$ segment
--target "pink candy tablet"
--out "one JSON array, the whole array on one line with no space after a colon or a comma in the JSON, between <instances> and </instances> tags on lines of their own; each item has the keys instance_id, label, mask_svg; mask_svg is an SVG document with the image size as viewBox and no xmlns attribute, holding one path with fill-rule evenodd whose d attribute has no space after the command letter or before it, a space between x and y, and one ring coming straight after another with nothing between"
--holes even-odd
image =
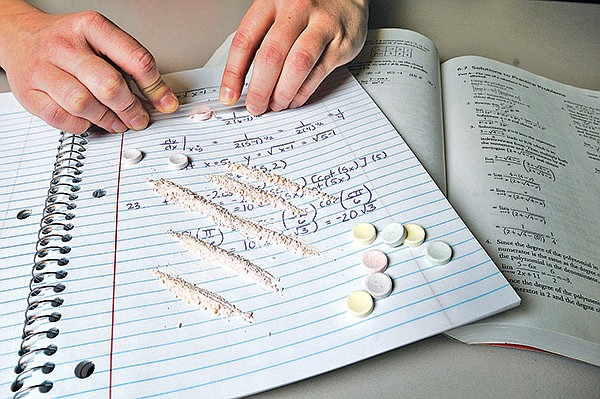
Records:
<instances>
[{"instance_id":1,"label":"pink candy tablet","mask_svg":"<svg viewBox=\"0 0 600 399\"><path fill-rule=\"evenodd\" d=\"M372 249L374 250L369 250L363 253L362 260L362 264L363 270L369 273L382 272L386 270L388 265L388 259L385 253L379 250Z\"/></svg>"}]
</instances>

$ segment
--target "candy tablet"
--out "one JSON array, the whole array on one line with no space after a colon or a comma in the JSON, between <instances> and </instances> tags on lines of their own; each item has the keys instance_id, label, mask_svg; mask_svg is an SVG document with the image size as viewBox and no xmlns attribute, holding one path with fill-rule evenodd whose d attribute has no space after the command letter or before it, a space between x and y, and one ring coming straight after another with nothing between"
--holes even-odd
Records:
<instances>
[{"instance_id":1,"label":"candy tablet","mask_svg":"<svg viewBox=\"0 0 600 399\"><path fill-rule=\"evenodd\" d=\"M172 169L183 169L188 165L189 161L188 157L186 155L182 154L174 154L169 157L169 167Z\"/></svg>"},{"instance_id":2,"label":"candy tablet","mask_svg":"<svg viewBox=\"0 0 600 399\"><path fill-rule=\"evenodd\" d=\"M389 296L392 291L393 287L393 283L391 277L384 273L379 272L368 275L365 281L365 288L372 297L377 299L381 299Z\"/></svg>"},{"instance_id":3,"label":"candy tablet","mask_svg":"<svg viewBox=\"0 0 600 399\"><path fill-rule=\"evenodd\" d=\"M382 272L386 270L388 265L388 259L385 253L379 250L370 250L363 253L362 260L362 265L363 269L368 273Z\"/></svg>"},{"instance_id":4,"label":"candy tablet","mask_svg":"<svg viewBox=\"0 0 600 399\"><path fill-rule=\"evenodd\" d=\"M405 245L411 247L418 247L424 242L425 238L425 230L420 225L414 224L408 224L404 225L407 234L404 242Z\"/></svg>"},{"instance_id":5,"label":"candy tablet","mask_svg":"<svg viewBox=\"0 0 600 399\"><path fill-rule=\"evenodd\" d=\"M368 223L359 223L353 227L352 232L352 236L354 240L357 244L363 245L365 246L371 244L375 240L376 236L376 230L374 226Z\"/></svg>"},{"instance_id":6,"label":"candy tablet","mask_svg":"<svg viewBox=\"0 0 600 399\"><path fill-rule=\"evenodd\" d=\"M214 111L210 110L206 111L202 111L194 113L189 116L189 119L193 121L205 121L210 119L215 115Z\"/></svg>"},{"instance_id":7,"label":"candy tablet","mask_svg":"<svg viewBox=\"0 0 600 399\"><path fill-rule=\"evenodd\" d=\"M427 244L425 248L425 257L434 265L444 265L448 263L452 257L452 248L447 243L440 241L434 241Z\"/></svg>"},{"instance_id":8,"label":"candy tablet","mask_svg":"<svg viewBox=\"0 0 600 399\"><path fill-rule=\"evenodd\" d=\"M122 152L122 159L128 164L135 164L141 161L143 157L143 152L136 148L132 149L128 149Z\"/></svg>"},{"instance_id":9,"label":"candy tablet","mask_svg":"<svg viewBox=\"0 0 600 399\"><path fill-rule=\"evenodd\" d=\"M402 224L393 222L385 226L381 233L381 237L384 243L391 247L395 247L401 245L404 241L406 237L406 230Z\"/></svg>"},{"instance_id":10,"label":"candy tablet","mask_svg":"<svg viewBox=\"0 0 600 399\"><path fill-rule=\"evenodd\" d=\"M358 290L350 293L346 299L346 307L348 312L354 316L360 317L364 317L368 315L372 312L374 304L373 297L367 292L362 290Z\"/></svg>"}]
</instances>

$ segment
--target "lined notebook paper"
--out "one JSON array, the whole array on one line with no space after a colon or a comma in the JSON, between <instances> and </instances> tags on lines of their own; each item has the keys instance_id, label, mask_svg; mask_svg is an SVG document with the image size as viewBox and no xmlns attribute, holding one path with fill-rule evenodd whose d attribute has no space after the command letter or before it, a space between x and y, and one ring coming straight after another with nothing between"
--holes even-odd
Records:
<instances>
[{"instance_id":1,"label":"lined notebook paper","mask_svg":"<svg viewBox=\"0 0 600 399\"><path fill-rule=\"evenodd\" d=\"M77 196L67 199L53 221L46 218L60 134L21 109L10 95L2 97L0 144L4 152L1 175L0 352L1 398L12 398L11 384L16 380L23 382L19 393L36 384L51 387L46 395L33 388L33 397L172 398L184 396L217 398L244 396L329 371L516 306L520 300L435 185L406 144L350 74L343 68L328 77L310 103L299 109L252 117L243 108L223 111L204 123L190 120L184 112L155 120L147 130L119 135L97 134L75 138L65 135L60 147L70 149L70 160L62 160L61 179L54 186ZM275 245L260 246L256 241L221 227L154 194L146 180L165 178L187 187L234 213L306 241L321 250L321 257L301 257ZM227 162L244 163L282 176L336 197L336 203L279 192L295 205L310 210L305 217L248 202L209 183L204 175L225 172ZM423 256L423 247L386 247L379 239L368 247L356 247L349 233L357 222L373 223L380 232L390 221L421 224L427 231L426 241L442 240L453 246L453 260L445 266L432 266ZM272 293L186 251L166 233L170 229L204 239L248 259L279 278L283 291ZM376 301L373 313L361 320L348 315L343 302L351 291L363 289L365 275L360 266L363 251L373 248L384 250L390 261L389 273L395 285L390 297ZM242 310L254 312L252 325L235 318L217 318L180 301L162 287L151 271L159 267L222 296ZM197 70L168 77L183 102L215 98L220 74L213 70ZM25 341L31 352L18 361L29 296L30 301L49 300L27 312L31 324L27 329L44 332L55 326L59 334L40 334ZM170 154L185 153L192 162L183 170L171 170L167 164ZM121 161L122 151L133 148L144 151L144 160L132 166ZM45 254L35 256L39 234L52 235ZM75 377L75 369L83 364L95 366L88 378ZM51 372L27 371L48 362L56 365ZM70 230L55 222L69 213ZM31 282L33 273L47 272L43 282ZM18 378L14 367L26 360L23 373ZM55 353L34 350L55 345ZM38 230L54 222L54 232ZM16 217L23 210L30 211L30 217ZM29 291L45 284L33 298ZM268 191L273 186L252 182ZM62 283L63 291L50 289Z\"/></svg>"}]
</instances>

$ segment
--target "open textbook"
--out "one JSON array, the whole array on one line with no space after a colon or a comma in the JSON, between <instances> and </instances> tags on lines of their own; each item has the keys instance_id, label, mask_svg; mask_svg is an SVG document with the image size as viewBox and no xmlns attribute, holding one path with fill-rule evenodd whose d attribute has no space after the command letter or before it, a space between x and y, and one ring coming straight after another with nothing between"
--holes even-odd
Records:
<instances>
[{"instance_id":1,"label":"open textbook","mask_svg":"<svg viewBox=\"0 0 600 399\"><path fill-rule=\"evenodd\" d=\"M521 306L499 315L447 332L448 335L468 343L509 344L534 348L600 365L600 146L600 93L561 84L510 65L475 56L457 57L440 64L434 44L419 33L398 29L379 29L370 32L365 47L349 68L410 146L496 264L522 298Z\"/></svg>"}]
</instances>

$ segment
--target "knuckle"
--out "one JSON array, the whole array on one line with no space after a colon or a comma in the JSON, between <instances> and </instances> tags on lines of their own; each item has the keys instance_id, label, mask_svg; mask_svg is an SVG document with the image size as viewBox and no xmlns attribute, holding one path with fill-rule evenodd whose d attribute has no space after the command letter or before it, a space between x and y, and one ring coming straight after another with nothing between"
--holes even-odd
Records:
<instances>
[{"instance_id":1,"label":"knuckle","mask_svg":"<svg viewBox=\"0 0 600 399\"><path fill-rule=\"evenodd\" d=\"M104 77L99 80L99 94L104 102L111 102L115 100L120 95L125 84L123 77L119 73L115 71L114 73L110 73L109 76Z\"/></svg>"},{"instance_id":2,"label":"knuckle","mask_svg":"<svg viewBox=\"0 0 600 399\"><path fill-rule=\"evenodd\" d=\"M269 101L272 94L263 88L259 88L253 87L255 88L249 88L248 92L248 96L251 100L252 101L248 100L246 101L251 102L254 104L268 104Z\"/></svg>"},{"instance_id":3,"label":"knuckle","mask_svg":"<svg viewBox=\"0 0 600 399\"><path fill-rule=\"evenodd\" d=\"M253 45L253 42L250 34L242 30L238 30L234 36L231 43L231 49L235 51L246 52L250 51Z\"/></svg>"},{"instance_id":4,"label":"knuckle","mask_svg":"<svg viewBox=\"0 0 600 399\"><path fill-rule=\"evenodd\" d=\"M118 114L129 114L136 110L138 102L137 101L136 97L132 94L129 101L125 104L125 106L120 109L116 110Z\"/></svg>"},{"instance_id":5,"label":"knuckle","mask_svg":"<svg viewBox=\"0 0 600 399\"><path fill-rule=\"evenodd\" d=\"M145 48L140 46L132 52L131 57L131 64L135 69L143 74L148 74L154 72L157 68L156 60L149 51Z\"/></svg>"},{"instance_id":6,"label":"knuckle","mask_svg":"<svg viewBox=\"0 0 600 399\"><path fill-rule=\"evenodd\" d=\"M313 0L293 0L289 2L289 4L295 11L299 11L308 9L309 10L314 10L313 12L319 9L316 9L317 1Z\"/></svg>"},{"instance_id":7,"label":"knuckle","mask_svg":"<svg viewBox=\"0 0 600 399\"><path fill-rule=\"evenodd\" d=\"M321 71L316 73L314 69L310 77L301 86L298 90L295 97L293 101L296 102L300 99L302 103L306 101L314 92L318 86L318 85L322 80L325 74Z\"/></svg>"},{"instance_id":8,"label":"knuckle","mask_svg":"<svg viewBox=\"0 0 600 399\"><path fill-rule=\"evenodd\" d=\"M91 118L91 122L98 125L109 120L111 115L111 114L108 108L104 107L103 108L100 114L92 119Z\"/></svg>"},{"instance_id":9,"label":"knuckle","mask_svg":"<svg viewBox=\"0 0 600 399\"><path fill-rule=\"evenodd\" d=\"M304 51L297 51L292 54L290 61L292 66L296 72L305 73L309 72L312 69L316 62L316 58L312 55Z\"/></svg>"},{"instance_id":10,"label":"knuckle","mask_svg":"<svg viewBox=\"0 0 600 399\"><path fill-rule=\"evenodd\" d=\"M51 125L60 127L60 126L64 125L70 115L63 109L58 104L51 102L46 105L42 111L40 116Z\"/></svg>"},{"instance_id":11,"label":"knuckle","mask_svg":"<svg viewBox=\"0 0 600 399\"><path fill-rule=\"evenodd\" d=\"M85 10L87 11L82 11L76 14L76 21L80 29L85 30L91 28L104 29L107 25L111 24L109 20L100 13L92 10Z\"/></svg>"},{"instance_id":12,"label":"knuckle","mask_svg":"<svg viewBox=\"0 0 600 399\"><path fill-rule=\"evenodd\" d=\"M347 12L336 8L332 8L314 7L314 8L311 14L311 20L315 26L325 32L337 32L344 28L345 24L344 20L346 17Z\"/></svg>"},{"instance_id":13,"label":"knuckle","mask_svg":"<svg viewBox=\"0 0 600 399\"><path fill-rule=\"evenodd\" d=\"M303 85L299 89L293 101L296 102L304 103L312 94L312 92L307 86Z\"/></svg>"},{"instance_id":14,"label":"knuckle","mask_svg":"<svg viewBox=\"0 0 600 399\"><path fill-rule=\"evenodd\" d=\"M263 63L268 66L274 66L281 65L285 58L285 53L279 45L273 44L266 44L260 48L257 54L257 60Z\"/></svg>"},{"instance_id":15,"label":"knuckle","mask_svg":"<svg viewBox=\"0 0 600 399\"><path fill-rule=\"evenodd\" d=\"M36 50L40 50L38 54L31 54L35 57L42 57L46 60L53 59L58 57L66 59L73 56L78 50L79 43L77 41L70 38L58 35L49 35L42 41L44 42L38 44Z\"/></svg>"},{"instance_id":16,"label":"knuckle","mask_svg":"<svg viewBox=\"0 0 600 399\"><path fill-rule=\"evenodd\" d=\"M71 89L66 95L66 104L71 113L75 115L81 115L85 113L90 106L93 98L90 93L86 91L78 89Z\"/></svg>"},{"instance_id":17,"label":"knuckle","mask_svg":"<svg viewBox=\"0 0 600 399\"><path fill-rule=\"evenodd\" d=\"M245 71L237 65L229 64L228 64L223 74L223 82L233 82L242 81L245 77Z\"/></svg>"},{"instance_id":18,"label":"knuckle","mask_svg":"<svg viewBox=\"0 0 600 399\"><path fill-rule=\"evenodd\" d=\"M161 76L159 75L158 75L155 80L144 86L140 86L140 89L144 95L148 97L148 96L152 97L155 93L159 92L164 86L165 88L165 83Z\"/></svg>"},{"instance_id":19,"label":"knuckle","mask_svg":"<svg viewBox=\"0 0 600 399\"><path fill-rule=\"evenodd\" d=\"M324 62L320 62L316 65L315 65L311 73L313 75L312 78L315 79L319 81L323 79L327 76L329 68L326 66Z\"/></svg>"},{"instance_id":20,"label":"knuckle","mask_svg":"<svg viewBox=\"0 0 600 399\"><path fill-rule=\"evenodd\" d=\"M53 102L48 102L42 111L40 117L46 121L50 125L56 128L68 131L77 134L85 132L91 125L89 122L79 118L74 117L57 104Z\"/></svg>"}]
</instances>

